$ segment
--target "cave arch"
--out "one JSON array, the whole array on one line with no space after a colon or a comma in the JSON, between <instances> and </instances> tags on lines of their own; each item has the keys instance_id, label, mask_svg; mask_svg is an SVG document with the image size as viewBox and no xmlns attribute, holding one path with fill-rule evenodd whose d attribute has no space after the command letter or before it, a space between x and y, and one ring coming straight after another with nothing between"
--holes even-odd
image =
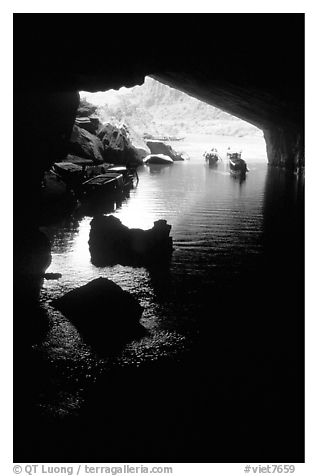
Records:
<instances>
[{"instance_id":1,"label":"cave arch","mask_svg":"<svg viewBox=\"0 0 318 476\"><path fill-rule=\"evenodd\" d=\"M304 14L137 14L86 15L74 14L15 14L14 85L14 121L15 153L14 170L17 189L26 197L28 209L33 208L38 200L37 192L43 172L58 158L63 158L74 122L79 101L78 91L84 90L93 92L142 84L147 75L251 123L264 131L269 164L293 170L304 167L304 63ZM30 173L27 181L20 172L26 162ZM110 29L110 33L105 34L106 24ZM196 33L197 24L201 30Z\"/></svg>"}]
</instances>

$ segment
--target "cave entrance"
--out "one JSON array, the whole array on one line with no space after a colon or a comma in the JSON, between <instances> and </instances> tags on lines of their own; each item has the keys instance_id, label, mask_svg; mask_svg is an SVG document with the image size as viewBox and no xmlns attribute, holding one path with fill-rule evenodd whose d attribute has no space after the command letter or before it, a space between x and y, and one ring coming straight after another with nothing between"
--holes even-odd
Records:
<instances>
[{"instance_id":1,"label":"cave entrance","mask_svg":"<svg viewBox=\"0 0 318 476\"><path fill-rule=\"evenodd\" d=\"M216 146L222 156L226 157L227 147L242 150L243 156L248 161L252 160L267 161L266 147L263 132L255 126L232 115L176 89L166 85L147 75L143 85L130 88L123 87L118 90L111 90L93 93L84 91L80 92L81 103L77 113L85 122L85 117L90 116L104 123L110 123L117 126L125 124L134 141L138 143L149 140L161 140L168 143L176 149L187 154L190 159L202 159L202 153Z\"/></svg>"}]
</instances>

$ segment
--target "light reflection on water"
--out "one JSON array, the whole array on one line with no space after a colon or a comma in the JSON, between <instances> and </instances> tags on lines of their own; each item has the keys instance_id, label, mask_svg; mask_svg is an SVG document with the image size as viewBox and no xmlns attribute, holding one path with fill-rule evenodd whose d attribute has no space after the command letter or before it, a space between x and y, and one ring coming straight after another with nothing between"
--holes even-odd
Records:
<instances>
[{"instance_id":1,"label":"light reflection on water","mask_svg":"<svg viewBox=\"0 0 318 476\"><path fill-rule=\"evenodd\" d=\"M207 147L206 143L183 143L180 147L192 154L189 161L175 163L171 166L152 166L139 169L139 185L113 214L129 227L149 229L157 219L166 219L172 226L171 234L174 242L174 251L170 269L162 274L157 275L144 268L135 268L118 265L111 267L97 268L91 264L88 243L91 217L67 220L58 226L52 226L45 229L52 241L52 263L47 272L61 272L62 278L56 281L45 281L41 294L41 301L48 313L51 323L50 331L41 347L55 366L66 366L68 378L77 382L79 390L87 385L109 366L135 365L169 356L177 357L188 349L195 334L195 322L196 292L203 282L212 284L239 272L242 266L249 266L253 259L262 253L263 211L264 190L267 167L264 157L263 142L255 140L252 145L260 156L250 157L248 164L250 171L244 183L231 178L225 161L216 169L212 169L202 160L202 154ZM100 358L82 339L75 327L63 316L50 306L50 300L63 294L100 276L107 277L137 297L144 309L141 323L148 330L148 334L140 340L128 343L119 355Z\"/></svg>"}]
</instances>

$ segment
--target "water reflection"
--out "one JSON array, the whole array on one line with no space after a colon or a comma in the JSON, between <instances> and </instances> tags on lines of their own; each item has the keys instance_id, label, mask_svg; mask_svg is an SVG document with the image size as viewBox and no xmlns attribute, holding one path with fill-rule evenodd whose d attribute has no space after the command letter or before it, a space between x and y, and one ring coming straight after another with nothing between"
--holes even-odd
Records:
<instances>
[{"instance_id":1,"label":"water reflection","mask_svg":"<svg viewBox=\"0 0 318 476\"><path fill-rule=\"evenodd\" d=\"M148 173L154 175L162 174L165 173L169 173L170 169L170 168L174 165L170 163L168 164L149 164L146 166L145 166Z\"/></svg>"},{"instance_id":2,"label":"water reflection","mask_svg":"<svg viewBox=\"0 0 318 476\"><path fill-rule=\"evenodd\" d=\"M153 174L145 167L140 171L139 186L111 212L126 225L144 229L151 228L155 220L163 218L172 225L174 250L170 267L144 269L118 265L98 268L91 263L88 245L91 216L78 217L47 229L53 244L53 260L48 272L62 272L61 280L43 282L40 306L50 325L45 337L33 348L37 356L27 359L21 374L28 376L32 367L32 397L38 406L34 415L21 409L22 418L30 418L39 436L36 444L56 450L56 441L63 437L61 453L72 447L77 428L84 455L104 455L106 441L97 439L96 422L109 429L108 457L115 459L119 447L145 460L149 455L166 454L177 444L180 455L209 455L212 448L202 429L215 429L218 455L228 448L229 428L232 436L232 450L242 438L256 455L259 445L254 436L259 428L277 422L284 431L286 447L294 455L300 450L294 439L295 428L301 428L301 393L302 337L302 300L301 291L302 267L303 179L267 167L263 162L248 162L250 171L242 184L231 177L225 163L212 170L200 160L175 163L168 168L160 167L161 172ZM50 305L51 300L100 276L107 277L135 296L143 308L141 323L146 331L114 350L100 334L97 339L84 338L75 325ZM64 423L52 430L42 414L61 417L79 415L78 428ZM157 429L149 440L148 427L150 413ZM281 433L267 444L281 448ZM166 428L173 428L172 437Z\"/></svg>"}]
</instances>

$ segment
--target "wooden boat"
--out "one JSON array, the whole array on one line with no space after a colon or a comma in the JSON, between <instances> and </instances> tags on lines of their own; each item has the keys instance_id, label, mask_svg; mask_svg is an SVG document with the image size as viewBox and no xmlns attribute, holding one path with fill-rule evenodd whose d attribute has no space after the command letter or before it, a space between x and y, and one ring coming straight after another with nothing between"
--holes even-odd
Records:
<instances>
[{"instance_id":1,"label":"wooden boat","mask_svg":"<svg viewBox=\"0 0 318 476\"><path fill-rule=\"evenodd\" d=\"M205 153L204 155L205 161L209 163L209 165L217 165L218 163L221 159L218 153L214 152L212 154L212 152L210 153Z\"/></svg>"},{"instance_id":2,"label":"wooden boat","mask_svg":"<svg viewBox=\"0 0 318 476\"><path fill-rule=\"evenodd\" d=\"M205 152L204 155L205 161L209 163L210 166L216 166L221 160L221 158L216 149L213 149L209 152Z\"/></svg>"},{"instance_id":3,"label":"wooden boat","mask_svg":"<svg viewBox=\"0 0 318 476\"><path fill-rule=\"evenodd\" d=\"M230 173L234 175L245 175L248 170L246 162L241 158L241 154L239 153L234 153L230 155L229 162Z\"/></svg>"},{"instance_id":4,"label":"wooden boat","mask_svg":"<svg viewBox=\"0 0 318 476\"><path fill-rule=\"evenodd\" d=\"M104 174L98 175L86 181L82 185L82 196L93 196L98 197L102 196L115 194L123 192L124 188L123 175L120 173L114 172L108 172Z\"/></svg>"},{"instance_id":5,"label":"wooden boat","mask_svg":"<svg viewBox=\"0 0 318 476\"><path fill-rule=\"evenodd\" d=\"M173 164L174 161L167 155L163 154L150 154L143 159L144 164L148 165L153 164Z\"/></svg>"},{"instance_id":6,"label":"wooden boat","mask_svg":"<svg viewBox=\"0 0 318 476\"><path fill-rule=\"evenodd\" d=\"M58 162L53 164L53 171L66 185L70 189L77 194L85 177L85 173L83 167L73 163L65 162Z\"/></svg>"},{"instance_id":7,"label":"wooden boat","mask_svg":"<svg viewBox=\"0 0 318 476\"><path fill-rule=\"evenodd\" d=\"M106 171L111 173L113 172L117 173L122 174L123 178L123 180L124 188L128 189L134 186L134 184L139 182L139 179L137 171L135 168L129 168L125 166L112 166Z\"/></svg>"},{"instance_id":8,"label":"wooden boat","mask_svg":"<svg viewBox=\"0 0 318 476\"><path fill-rule=\"evenodd\" d=\"M82 167L76 164L68 162L56 162L58 163L54 163L54 170L62 179L66 179L66 180L75 174L76 175L82 175L83 171Z\"/></svg>"}]
</instances>

